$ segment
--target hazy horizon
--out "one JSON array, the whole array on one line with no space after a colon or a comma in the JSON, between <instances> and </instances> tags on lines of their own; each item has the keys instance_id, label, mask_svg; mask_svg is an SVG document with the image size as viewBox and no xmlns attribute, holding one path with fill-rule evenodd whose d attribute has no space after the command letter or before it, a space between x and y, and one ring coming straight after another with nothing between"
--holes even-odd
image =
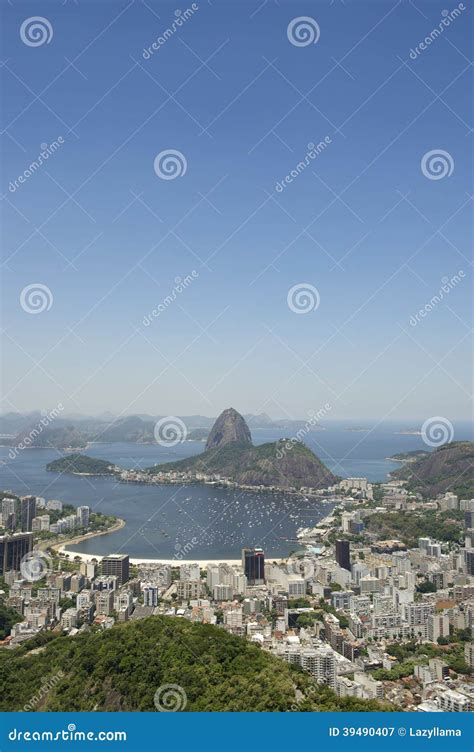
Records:
<instances>
[{"instance_id":1,"label":"hazy horizon","mask_svg":"<svg viewBox=\"0 0 474 752\"><path fill-rule=\"evenodd\" d=\"M113 420L135 417L156 418L175 415L179 417L192 417L197 418L201 417L207 420L215 420L225 409L234 408L243 416L251 416L255 417L266 416L273 422L293 420L294 421L307 421L311 415L309 411L303 415L298 415L291 418L284 415L272 415L267 412L255 413L245 410L241 410L230 404L214 414L206 413L185 413L177 411L164 410L159 412L149 411L124 413L108 411L104 411L96 413L60 412L55 419L59 420L88 419L105 420L109 418ZM357 417L332 417L328 413L315 426L315 430L318 430L318 425L352 423L376 423L388 425L399 425L407 422L407 428L417 428L416 424L419 419L415 416L403 416L395 418L387 418L383 419L379 416L366 415ZM25 416L39 414L45 415L54 411L58 406L52 406L45 408L22 411L10 411L0 412L0 418L10 415L18 415ZM452 423L474 426L474 421L464 416L451 416Z\"/></svg>"}]
</instances>

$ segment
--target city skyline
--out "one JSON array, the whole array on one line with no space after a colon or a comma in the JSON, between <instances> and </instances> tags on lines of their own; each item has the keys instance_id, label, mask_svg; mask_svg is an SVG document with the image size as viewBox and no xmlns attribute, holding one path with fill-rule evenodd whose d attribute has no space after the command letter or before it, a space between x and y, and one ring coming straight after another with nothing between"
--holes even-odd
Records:
<instances>
[{"instance_id":1,"label":"city skyline","mask_svg":"<svg viewBox=\"0 0 474 752\"><path fill-rule=\"evenodd\" d=\"M452 422L471 416L469 348L471 274L469 257L472 158L469 126L470 7L445 15L443 3L263 3L250 1L238 4L214 2L182 9L181 20L170 2L160 3L159 10L137 3L17 5L4 7L4 111L2 204L4 220L3 413L65 406L65 413L216 415L231 404L242 412L300 419L330 403L329 419L423 420L440 414ZM24 22L36 13L47 19L44 44L31 43ZM302 16L310 17L309 42L292 22ZM25 172L44 150L49 155L25 177Z\"/></svg>"}]
</instances>

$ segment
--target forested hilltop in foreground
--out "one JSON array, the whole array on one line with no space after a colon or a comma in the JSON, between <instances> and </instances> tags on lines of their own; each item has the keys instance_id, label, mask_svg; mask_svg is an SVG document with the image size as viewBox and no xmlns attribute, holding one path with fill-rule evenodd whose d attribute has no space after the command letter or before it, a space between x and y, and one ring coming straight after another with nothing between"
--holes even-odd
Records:
<instances>
[{"instance_id":1,"label":"forested hilltop in foreground","mask_svg":"<svg viewBox=\"0 0 474 752\"><path fill-rule=\"evenodd\" d=\"M158 689L168 684L179 685L178 702L184 711L369 711L392 710L392 706L377 702L338 697L327 686L314 684L310 676L242 639L229 634L217 627L159 616L119 625L105 631L94 631L71 637L42 634L13 651L0 650L0 711L21 711L35 695L41 697L32 709L39 711L156 711L154 697Z\"/></svg>"}]
</instances>

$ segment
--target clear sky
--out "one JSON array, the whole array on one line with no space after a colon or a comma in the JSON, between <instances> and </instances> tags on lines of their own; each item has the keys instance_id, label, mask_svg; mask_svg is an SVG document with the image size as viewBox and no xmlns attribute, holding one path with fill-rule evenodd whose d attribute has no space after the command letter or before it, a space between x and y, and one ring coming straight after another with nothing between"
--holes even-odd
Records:
<instances>
[{"instance_id":1,"label":"clear sky","mask_svg":"<svg viewBox=\"0 0 474 752\"><path fill-rule=\"evenodd\" d=\"M99 413L214 414L231 405L242 411L297 418L330 403L330 418L425 418L439 414L453 420L471 416L470 318L472 222L472 5L466 2L454 18L442 14L459 6L446 2L202 0L179 5L164 0L21 2L3 2L2 132L3 296L3 411L50 408L61 402L69 412ZM161 171L158 153L178 150L177 176ZM51 156L25 178L24 171L54 141ZM23 23L32 16L44 17L38 37ZM325 141L318 156L308 157L308 145ZM309 299L290 292L296 284L309 288ZM441 280L457 276L440 300ZM309 38L295 21L309 16ZM430 310L415 314L438 295ZM173 293L177 278L188 281ZM29 287L43 285L37 298Z\"/></svg>"}]
</instances>

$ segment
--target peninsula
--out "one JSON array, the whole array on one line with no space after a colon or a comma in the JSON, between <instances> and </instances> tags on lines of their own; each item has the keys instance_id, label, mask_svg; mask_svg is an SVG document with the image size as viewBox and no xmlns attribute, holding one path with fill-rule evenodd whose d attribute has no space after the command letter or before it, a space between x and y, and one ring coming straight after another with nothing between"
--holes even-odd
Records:
<instances>
[{"instance_id":1,"label":"peninsula","mask_svg":"<svg viewBox=\"0 0 474 752\"><path fill-rule=\"evenodd\" d=\"M313 491L334 485L339 480L308 447L297 436L290 438L254 446L249 428L244 418L233 407L221 412L210 431L205 447L205 451L198 455L174 462L155 465L142 471L132 470L123 470L109 462L77 454L67 456L49 463L46 468L50 471L90 475L99 474L116 475L122 482L155 483L186 483L195 482L214 483L233 487L293 492L303 489Z\"/></svg>"}]
</instances>

